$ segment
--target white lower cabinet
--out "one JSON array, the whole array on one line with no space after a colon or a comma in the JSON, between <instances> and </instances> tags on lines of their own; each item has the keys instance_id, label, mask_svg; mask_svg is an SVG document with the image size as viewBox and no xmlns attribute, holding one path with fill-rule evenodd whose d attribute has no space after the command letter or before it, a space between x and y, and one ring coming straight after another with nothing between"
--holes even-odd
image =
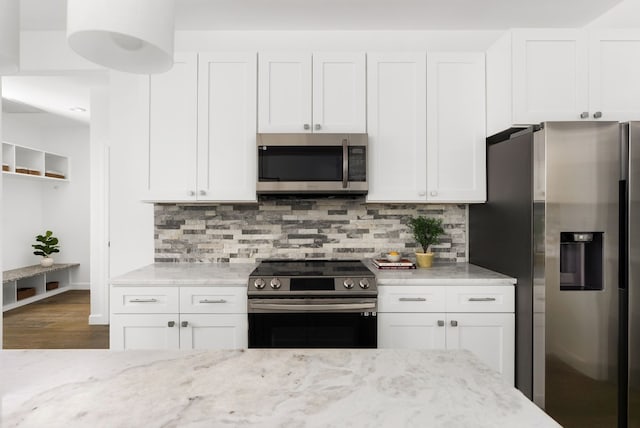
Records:
<instances>
[{"instance_id":1,"label":"white lower cabinet","mask_svg":"<svg viewBox=\"0 0 640 428\"><path fill-rule=\"evenodd\" d=\"M379 288L378 339L378 348L433 349L466 349L474 353L480 360L501 374L507 382L514 385L515 352L514 288L507 286L383 286ZM463 307L466 312L459 312Z\"/></svg>"},{"instance_id":2,"label":"white lower cabinet","mask_svg":"<svg viewBox=\"0 0 640 428\"><path fill-rule=\"evenodd\" d=\"M248 346L248 327L246 307L246 289L242 287L112 287L111 302L110 348L114 350L165 349L242 349Z\"/></svg>"}]
</instances>

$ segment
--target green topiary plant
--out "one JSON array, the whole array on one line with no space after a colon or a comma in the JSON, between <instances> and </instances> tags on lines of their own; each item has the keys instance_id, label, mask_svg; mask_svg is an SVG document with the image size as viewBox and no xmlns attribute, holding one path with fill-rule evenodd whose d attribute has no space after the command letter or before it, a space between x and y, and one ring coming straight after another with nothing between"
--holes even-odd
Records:
<instances>
[{"instance_id":1,"label":"green topiary plant","mask_svg":"<svg viewBox=\"0 0 640 428\"><path fill-rule=\"evenodd\" d=\"M422 248L424 253L428 253L429 247L433 244L438 244L440 235L444 234L444 230L442 226L442 219L428 218L421 216L409 218L408 225L415 239Z\"/></svg>"},{"instance_id":2,"label":"green topiary plant","mask_svg":"<svg viewBox=\"0 0 640 428\"><path fill-rule=\"evenodd\" d=\"M59 252L58 238L54 237L51 231L46 231L45 235L37 235L36 239L39 243L31 245L35 249L34 254L45 257L49 257L51 254Z\"/></svg>"}]
</instances>

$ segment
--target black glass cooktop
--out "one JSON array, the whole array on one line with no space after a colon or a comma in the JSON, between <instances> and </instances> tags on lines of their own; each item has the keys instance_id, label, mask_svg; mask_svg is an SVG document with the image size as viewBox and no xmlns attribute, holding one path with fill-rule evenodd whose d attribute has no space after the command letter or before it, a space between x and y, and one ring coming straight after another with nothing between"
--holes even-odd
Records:
<instances>
[{"instance_id":1,"label":"black glass cooktop","mask_svg":"<svg viewBox=\"0 0 640 428\"><path fill-rule=\"evenodd\" d=\"M332 277L349 276L360 277L373 276L373 274L360 260L266 260L261 262L257 268L251 274L251 276L266 277L293 277L297 276L318 277Z\"/></svg>"}]
</instances>

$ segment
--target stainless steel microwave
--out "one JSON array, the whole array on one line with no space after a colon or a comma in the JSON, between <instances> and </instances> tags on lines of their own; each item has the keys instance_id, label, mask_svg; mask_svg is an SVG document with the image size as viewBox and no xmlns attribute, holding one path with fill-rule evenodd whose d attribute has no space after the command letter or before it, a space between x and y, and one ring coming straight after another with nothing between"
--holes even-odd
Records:
<instances>
[{"instance_id":1,"label":"stainless steel microwave","mask_svg":"<svg viewBox=\"0 0 640 428\"><path fill-rule=\"evenodd\" d=\"M368 141L367 134L312 134L257 134L257 161L258 169L257 194L366 194L368 190L367 171L367 161Z\"/></svg>"}]
</instances>

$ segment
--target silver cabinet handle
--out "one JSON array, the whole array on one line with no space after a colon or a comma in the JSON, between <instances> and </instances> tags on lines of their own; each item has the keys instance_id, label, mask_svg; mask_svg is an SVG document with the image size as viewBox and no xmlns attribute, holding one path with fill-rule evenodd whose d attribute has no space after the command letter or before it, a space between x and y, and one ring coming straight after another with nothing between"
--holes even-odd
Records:
<instances>
[{"instance_id":1,"label":"silver cabinet handle","mask_svg":"<svg viewBox=\"0 0 640 428\"><path fill-rule=\"evenodd\" d=\"M588 118L589 114L589 113L585 111L580 114L580 118L583 119L584 119Z\"/></svg>"},{"instance_id":2,"label":"silver cabinet handle","mask_svg":"<svg viewBox=\"0 0 640 428\"><path fill-rule=\"evenodd\" d=\"M458 325L458 321L454 320L453 319L450 323L452 327L457 327Z\"/></svg>"},{"instance_id":3,"label":"silver cabinet handle","mask_svg":"<svg viewBox=\"0 0 640 428\"><path fill-rule=\"evenodd\" d=\"M443 327L445 324L444 320L439 320L438 319L437 324L439 327Z\"/></svg>"},{"instance_id":4,"label":"silver cabinet handle","mask_svg":"<svg viewBox=\"0 0 640 428\"><path fill-rule=\"evenodd\" d=\"M191 196L195 196L195 191L191 190L192 191L188 191L188 195Z\"/></svg>"},{"instance_id":5,"label":"silver cabinet handle","mask_svg":"<svg viewBox=\"0 0 640 428\"><path fill-rule=\"evenodd\" d=\"M419 193L418 191L418 196L425 196L426 194L426 192L424 191L420 191Z\"/></svg>"},{"instance_id":6,"label":"silver cabinet handle","mask_svg":"<svg viewBox=\"0 0 640 428\"><path fill-rule=\"evenodd\" d=\"M314 128L315 130L319 130L321 129L321 125L319 124L315 124Z\"/></svg>"},{"instance_id":7,"label":"silver cabinet handle","mask_svg":"<svg viewBox=\"0 0 640 428\"><path fill-rule=\"evenodd\" d=\"M348 142L347 138L342 140L343 156L343 166L342 164L343 171L343 175L342 188L346 189L348 186L348 168L349 164L348 163Z\"/></svg>"},{"instance_id":8,"label":"silver cabinet handle","mask_svg":"<svg viewBox=\"0 0 640 428\"><path fill-rule=\"evenodd\" d=\"M181 323L181 327L187 327L188 325L188 321L182 321Z\"/></svg>"},{"instance_id":9,"label":"silver cabinet handle","mask_svg":"<svg viewBox=\"0 0 640 428\"><path fill-rule=\"evenodd\" d=\"M427 299L422 297L400 297L399 300L400 301L418 302L422 302L427 301Z\"/></svg>"},{"instance_id":10,"label":"silver cabinet handle","mask_svg":"<svg viewBox=\"0 0 640 428\"><path fill-rule=\"evenodd\" d=\"M305 130L309 130L310 129L310 125L308 124L304 124L303 127Z\"/></svg>"},{"instance_id":11,"label":"silver cabinet handle","mask_svg":"<svg viewBox=\"0 0 640 428\"><path fill-rule=\"evenodd\" d=\"M200 300L199 303L203 303L207 304L209 303L214 304L220 303L224 303L228 302L224 299L208 300L210 299L202 299L204 300Z\"/></svg>"},{"instance_id":12,"label":"silver cabinet handle","mask_svg":"<svg viewBox=\"0 0 640 428\"><path fill-rule=\"evenodd\" d=\"M438 194L438 192L436 191L431 191L430 194L430 196L437 196Z\"/></svg>"},{"instance_id":13,"label":"silver cabinet handle","mask_svg":"<svg viewBox=\"0 0 640 428\"><path fill-rule=\"evenodd\" d=\"M593 117L597 119L602 117L602 112L598 111L593 114Z\"/></svg>"},{"instance_id":14,"label":"silver cabinet handle","mask_svg":"<svg viewBox=\"0 0 640 428\"><path fill-rule=\"evenodd\" d=\"M204 190L200 190L199 193L199 195L203 196L207 195L207 192Z\"/></svg>"},{"instance_id":15,"label":"silver cabinet handle","mask_svg":"<svg viewBox=\"0 0 640 428\"><path fill-rule=\"evenodd\" d=\"M487 302L496 301L496 298L491 297L477 298L473 298L473 297L468 299L469 302Z\"/></svg>"},{"instance_id":16,"label":"silver cabinet handle","mask_svg":"<svg viewBox=\"0 0 640 428\"><path fill-rule=\"evenodd\" d=\"M168 327L174 327L175 325L175 321L170 321L167 323Z\"/></svg>"},{"instance_id":17,"label":"silver cabinet handle","mask_svg":"<svg viewBox=\"0 0 640 428\"><path fill-rule=\"evenodd\" d=\"M130 303L154 303L158 302L158 300L154 298L144 299L137 298L129 300Z\"/></svg>"}]
</instances>

